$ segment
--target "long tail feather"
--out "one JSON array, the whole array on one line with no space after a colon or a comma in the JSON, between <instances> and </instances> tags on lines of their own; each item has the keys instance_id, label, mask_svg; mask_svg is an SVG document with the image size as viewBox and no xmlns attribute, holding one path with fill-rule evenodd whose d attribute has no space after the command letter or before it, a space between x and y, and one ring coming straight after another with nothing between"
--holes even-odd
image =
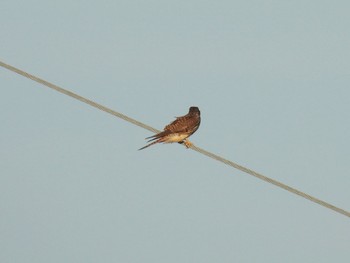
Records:
<instances>
[{"instance_id":1,"label":"long tail feather","mask_svg":"<svg viewBox=\"0 0 350 263\"><path fill-rule=\"evenodd\" d=\"M148 140L148 142L156 140L161 138L170 133L168 132L170 131L164 131L159 133L146 138L144 139Z\"/></svg>"},{"instance_id":2,"label":"long tail feather","mask_svg":"<svg viewBox=\"0 0 350 263\"><path fill-rule=\"evenodd\" d=\"M145 138L149 140L146 142L152 142L147 145L139 149L140 150L144 149L152 145L157 143L164 142L166 137L170 132L168 131L165 131L161 132L152 136Z\"/></svg>"},{"instance_id":3,"label":"long tail feather","mask_svg":"<svg viewBox=\"0 0 350 263\"><path fill-rule=\"evenodd\" d=\"M154 141L139 149L137 150L142 150L150 146L159 142L161 141L158 140L156 141Z\"/></svg>"}]
</instances>

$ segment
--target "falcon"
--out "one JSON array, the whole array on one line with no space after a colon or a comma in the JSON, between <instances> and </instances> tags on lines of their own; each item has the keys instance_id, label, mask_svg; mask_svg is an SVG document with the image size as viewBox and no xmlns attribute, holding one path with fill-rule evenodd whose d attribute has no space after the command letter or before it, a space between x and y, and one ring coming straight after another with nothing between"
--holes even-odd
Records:
<instances>
[{"instance_id":1,"label":"falcon","mask_svg":"<svg viewBox=\"0 0 350 263\"><path fill-rule=\"evenodd\" d=\"M148 147L157 143L172 143L177 142L181 144L184 143L187 148L188 148L193 144L186 139L198 130L201 121L200 116L200 112L198 107L191 106L189 110L188 114L180 117L176 117L176 120L170 123L169 125L165 126L163 131L159 133L149 137L147 137L149 144L139 149L140 150L144 149Z\"/></svg>"}]
</instances>

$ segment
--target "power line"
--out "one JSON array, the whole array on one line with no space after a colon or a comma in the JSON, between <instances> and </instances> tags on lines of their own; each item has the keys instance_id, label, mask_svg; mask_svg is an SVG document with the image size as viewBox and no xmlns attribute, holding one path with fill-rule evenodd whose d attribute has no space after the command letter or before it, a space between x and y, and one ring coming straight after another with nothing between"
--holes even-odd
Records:
<instances>
[{"instance_id":1,"label":"power line","mask_svg":"<svg viewBox=\"0 0 350 263\"><path fill-rule=\"evenodd\" d=\"M276 180L272 179L254 171L242 166L235 163L231 161L200 148L196 146L192 145L191 149L234 168L253 176L264 181L279 187L290 192L334 211L344 215L350 218L350 212L335 206L305 193L280 182ZM57 91L87 104L98 109L106 112L124 120L145 129L155 133L159 132L159 130L145 124L113 110L95 102L85 98L70 91L62 88L49 82L32 75L19 69L0 61L0 66L9 70L32 80Z\"/></svg>"},{"instance_id":2,"label":"power line","mask_svg":"<svg viewBox=\"0 0 350 263\"><path fill-rule=\"evenodd\" d=\"M21 75L41 84L57 91L66 95L74 98L89 105L98 109L106 112L138 126L155 133L160 131L156 129L129 117L125 115L108 108L102 105L92 101L72 92L62 88L56 85L44 80L23 71L10 65L4 63L4 62L0 61L0 66L1 66L20 75Z\"/></svg>"}]
</instances>

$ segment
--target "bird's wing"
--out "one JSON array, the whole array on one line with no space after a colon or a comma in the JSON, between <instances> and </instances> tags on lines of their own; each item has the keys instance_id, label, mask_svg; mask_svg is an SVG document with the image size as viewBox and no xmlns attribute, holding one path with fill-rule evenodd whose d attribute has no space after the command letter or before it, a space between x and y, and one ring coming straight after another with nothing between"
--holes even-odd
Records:
<instances>
[{"instance_id":1,"label":"bird's wing","mask_svg":"<svg viewBox=\"0 0 350 263\"><path fill-rule=\"evenodd\" d=\"M178 117L177 118L177 119L171 123L169 125L165 126L164 131L165 133L167 131L171 133L185 133L195 131L198 129L200 122L200 118L194 115L184 115L186 116Z\"/></svg>"},{"instance_id":2,"label":"bird's wing","mask_svg":"<svg viewBox=\"0 0 350 263\"><path fill-rule=\"evenodd\" d=\"M184 115L186 116L177 117L176 120L164 127L164 131L161 132L152 136L145 138L150 140L147 141L149 142L154 141L169 135L173 133L186 133L193 134L198 128L200 124L200 117L195 115Z\"/></svg>"}]
</instances>

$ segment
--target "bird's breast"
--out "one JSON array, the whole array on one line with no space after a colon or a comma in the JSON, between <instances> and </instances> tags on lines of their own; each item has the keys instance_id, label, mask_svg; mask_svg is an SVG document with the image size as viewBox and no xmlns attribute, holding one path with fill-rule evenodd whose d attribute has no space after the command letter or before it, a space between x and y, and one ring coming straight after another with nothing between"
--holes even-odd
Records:
<instances>
[{"instance_id":1,"label":"bird's breast","mask_svg":"<svg viewBox=\"0 0 350 263\"><path fill-rule=\"evenodd\" d=\"M187 138L189 136L188 134L184 134L174 133L175 134L168 135L165 141L163 142L168 143L180 142Z\"/></svg>"}]
</instances>

